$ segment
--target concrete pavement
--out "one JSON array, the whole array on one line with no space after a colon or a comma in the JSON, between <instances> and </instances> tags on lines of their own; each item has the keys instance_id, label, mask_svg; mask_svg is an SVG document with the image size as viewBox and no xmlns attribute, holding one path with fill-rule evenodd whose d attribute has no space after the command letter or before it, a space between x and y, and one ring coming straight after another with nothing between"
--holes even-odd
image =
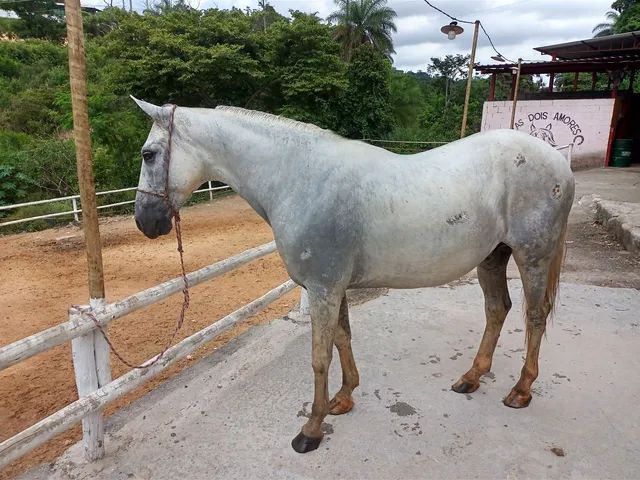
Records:
<instances>
[{"instance_id":1,"label":"concrete pavement","mask_svg":"<svg viewBox=\"0 0 640 480\"><path fill-rule=\"evenodd\" d=\"M625 249L634 252L640 251L640 167L636 166L628 168L620 168L598 169L576 172L576 199L594 219L598 221L618 239ZM575 212L571 215L575 217Z\"/></svg>"},{"instance_id":2,"label":"concrete pavement","mask_svg":"<svg viewBox=\"0 0 640 480\"><path fill-rule=\"evenodd\" d=\"M30 479L232 479L265 478L283 479L384 478L593 478L636 479L640 470L640 384L637 377L640 370L640 291L563 283L556 317L542 346L540 374L530 408L512 411L500 403L517 378L522 362L524 336L519 281L510 281L514 307L507 320L490 375L484 377L480 390L468 396L452 392L449 385L470 366L484 326L481 290L475 281L460 282L439 288L394 291L351 309L354 351L361 375L361 385L355 393L356 407L347 415L326 418L325 438L319 449L306 455L295 454L289 444L309 413L312 394L312 374L310 364L310 326L304 322L281 319L254 329L108 420L107 457L91 465L82 461L80 446L75 445L51 467L24 476ZM336 355L332 366L331 383L334 392L340 379Z\"/></svg>"}]
</instances>

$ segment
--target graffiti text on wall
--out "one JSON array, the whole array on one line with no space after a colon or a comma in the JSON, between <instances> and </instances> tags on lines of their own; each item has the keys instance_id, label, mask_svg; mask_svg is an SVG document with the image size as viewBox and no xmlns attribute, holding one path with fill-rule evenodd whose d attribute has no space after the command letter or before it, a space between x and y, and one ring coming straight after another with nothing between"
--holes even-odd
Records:
<instances>
[{"instance_id":1,"label":"graffiti text on wall","mask_svg":"<svg viewBox=\"0 0 640 480\"><path fill-rule=\"evenodd\" d=\"M552 115L547 111L540 111L542 112L529 113L525 119L521 118L516 121L514 127L519 130L527 123L530 123L530 135L539 138L553 146L558 146L555 140L553 131L554 121L556 126L559 124L566 127L571 133L573 137L572 143L575 145L581 145L584 141L584 136L581 134L582 130L578 122L569 115L561 112L556 112ZM548 120L553 120L544 127L536 126L535 122L547 121ZM557 134L558 128L555 129Z\"/></svg>"}]
</instances>

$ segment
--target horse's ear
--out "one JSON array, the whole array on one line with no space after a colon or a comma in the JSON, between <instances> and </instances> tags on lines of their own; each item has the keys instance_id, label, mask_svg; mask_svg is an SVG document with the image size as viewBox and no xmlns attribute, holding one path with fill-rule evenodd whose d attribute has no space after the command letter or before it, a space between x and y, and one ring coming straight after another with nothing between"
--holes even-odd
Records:
<instances>
[{"instance_id":1,"label":"horse's ear","mask_svg":"<svg viewBox=\"0 0 640 480\"><path fill-rule=\"evenodd\" d=\"M155 121L162 124L164 122L165 116L163 113L163 107L160 107L136 98L131 95L130 94L130 98L148 115Z\"/></svg>"},{"instance_id":2,"label":"horse's ear","mask_svg":"<svg viewBox=\"0 0 640 480\"><path fill-rule=\"evenodd\" d=\"M552 125L550 122L545 128L545 129L550 131L552 129Z\"/></svg>"},{"instance_id":3,"label":"horse's ear","mask_svg":"<svg viewBox=\"0 0 640 480\"><path fill-rule=\"evenodd\" d=\"M536 128L534 124L532 122L530 126L530 131L532 132L536 130Z\"/></svg>"}]
</instances>

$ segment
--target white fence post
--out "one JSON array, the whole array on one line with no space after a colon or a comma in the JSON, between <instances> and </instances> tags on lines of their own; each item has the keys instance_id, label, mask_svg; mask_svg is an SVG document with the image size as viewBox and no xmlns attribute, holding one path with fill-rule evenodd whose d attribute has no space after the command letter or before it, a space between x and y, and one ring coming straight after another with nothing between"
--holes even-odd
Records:
<instances>
[{"instance_id":1,"label":"white fence post","mask_svg":"<svg viewBox=\"0 0 640 480\"><path fill-rule=\"evenodd\" d=\"M74 219L76 223L79 223L78 207L77 203L77 199L74 197L71 199L72 203L72 207L73 211Z\"/></svg>"},{"instance_id":2,"label":"white fence post","mask_svg":"<svg viewBox=\"0 0 640 480\"><path fill-rule=\"evenodd\" d=\"M301 293L300 302L299 313L302 315L310 315L309 300L308 292L305 288L301 288Z\"/></svg>"},{"instance_id":3,"label":"white fence post","mask_svg":"<svg viewBox=\"0 0 640 480\"><path fill-rule=\"evenodd\" d=\"M569 144L568 153L568 161L570 166L571 166L573 149L574 145L575 144L571 143Z\"/></svg>"},{"instance_id":4,"label":"white fence post","mask_svg":"<svg viewBox=\"0 0 640 480\"><path fill-rule=\"evenodd\" d=\"M210 200L211 202L213 199L212 182L210 181L208 181L209 194Z\"/></svg>"},{"instance_id":5,"label":"white fence post","mask_svg":"<svg viewBox=\"0 0 640 480\"><path fill-rule=\"evenodd\" d=\"M111 382L111 373L109 363L109 349L101 333L96 329L87 334L72 340L72 353L76 383L79 397L85 397ZM89 414L82 420L84 453L87 460L92 461L102 458L105 452L104 443L104 422L101 410ZM94 312L104 307L105 303L104 299L91 299L90 308ZM81 312L75 309L71 309L69 318L71 323L79 323L81 316Z\"/></svg>"}]
</instances>

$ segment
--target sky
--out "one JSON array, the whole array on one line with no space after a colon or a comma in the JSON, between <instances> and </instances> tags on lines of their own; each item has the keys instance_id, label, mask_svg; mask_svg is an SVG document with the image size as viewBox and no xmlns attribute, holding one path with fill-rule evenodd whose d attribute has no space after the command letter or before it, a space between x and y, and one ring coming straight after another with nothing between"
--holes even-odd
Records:
<instances>
[{"instance_id":1,"label":"sky","mask_svg":"<svg viewBox=\"0 0 640 480\"><path fill-rule=\"evenodd\" d=\"M592 28L598 23L605 21L605 15L613 0L430 0L431 3L457 18L471 21L479 19L491 37L497 49L507 58L516 60L520 58L539 61L550 58L531 49L535 47L592 37ZM470 52L474 25L461 25L465 30L463 34L451 41L440 31L440 27L451 22L448 18L431 8L422 0L388 0L388 5L398 13L396 24L398 31L393 37L395 48L394 67L404 70L426 70L431 57L440 57L449 54L466 54ZM335 8L334 0L268 0L280 14L287 14L290 8L308 12L316 12L325 19ZM258 0L189 0L194 7L207 8L256 7ZM480 31L476 61L482 63L496 63L490 58L494 53L485 35Z\"/></svg>"}]
</instances>

